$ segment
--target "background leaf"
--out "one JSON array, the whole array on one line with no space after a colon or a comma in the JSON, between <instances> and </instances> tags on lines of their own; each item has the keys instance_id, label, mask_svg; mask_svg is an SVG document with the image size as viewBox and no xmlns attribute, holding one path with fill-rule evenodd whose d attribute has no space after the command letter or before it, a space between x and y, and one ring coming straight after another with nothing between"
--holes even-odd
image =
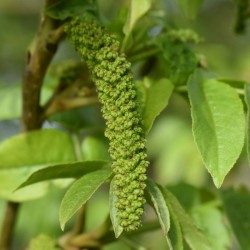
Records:
<instances>
[{"instance_id":1,"label":"background leaf","mask_svg":"<svg viewBox=\"0 0 250 250\"><path fill-rule=\"evenodd\" d=\"M177 1L183 12L187 18L194 19L196 17L203 2L203 0L177 0Z\"/></svg>"},{"instance_id":2,"label":"background leaf","mask_svg":"<svg viewBox=\"0 0 250 250\"><path fill-rule=\"evenodd\" d=\"M225 177L237 160L241 152L244 142L245 126L245 121L243 107L242 103L235 90L229 86L214 79L204 80L200 72L196 72L190 79L188 85L188 89L191 105L191 110L193 126L193 132L195 140L205 165L212 177L216 187L220 187L222 184Z\"/></svg>"},{"instance_id":3,"label":"background leaf","mask_svg":"<svg viewBox=\"0 0 250 250\"><path fill-rule=\"evenodd\" d=\"M19 189L32 184L43 181L47 180L65 178L78 178L85 174L98 170L105 167L108 167L108 162L106 161L83 161L81 162L69 163L56 165L47 167L39 170L33 173L26 181L21 184L18 188Z\"/></svg>"},{"instance_id":4,"label":"background leaf","mask_svg":"<svg viewBox=\"0 0 250 250\"><path fill-rule=\"evenodd\" d=\"M250 206L250 192L245 189L227 189L229 190L224 190L220 192L221 197L223 202L223 206L226 212L227 216L228 219L231 225L235 235L237 238L238 242L240 245L242 250L249 249L250 249L250 240L249 242L250 234L250 216L249 212Z\"/></svg>"},{"instance_id":5,"label":"background leaf","mask_svg":"<svg viewBox=\"0 0 250 250\"><path fill-rule=\"evenodd\" d=\"M211 247L211 249L216 249L225 250L230 249L231 243L231 238L229 234L229 231L224 222L224 220L222 212L213 205L209 204L205 204L200 206L195 207L192 211L192 216L195 220L196 224L201 228L210 241Z\"/></svg>"},{"instance_id":6,"label":"background leaf","mask_svg":"<svg viewBox=\"0 0 250 250\"><path fill-rule=\"evenodd\" d=\"M208 240L202 231L198 229L191 217L187 214L173 194L166 189L160 189L164 192L166 203L170 205L175 214L179 221L180 225L181 226L184 238L188 245L192 250L201 250L199 249L207 250L211 250L210 244Z\"/></svg>"},{"instance_id":7,"label":"background leaf","mask_svg":"<svg viewBox=\"0 0 250 250\"><path fill-rule=\"evenodd\" d=\"M8 200L17 202L21 202L29 200L36 199L43 196L48 192L49 188L49 183L43 183L35 184L32 188L28 187L21 190L19 190L15 191L17 187L27 179L27 177L35 171L37 171L37 167L32 168L28 167L24 168L2 169L0 171L0 198Z\"/></svg>"},{"instance_id":8,"label":"background leaf","mask_svg":"<svg viewBox=\"0 0 250 250\"><path fill-rule=\"evenodd\" d=\"M69 17L70 17L82 14L83 12L87 10L90 11L95 11L96 9L95 5L95 1L91 0L83 0L85 1L79 0L69 0L71 1L65 0L58 0L60 1L56 1L55 4L49 6L46 10L46 14L53 18L63 20Z\"/></svg>"},{"instance_id":9,"label":"background leaf","mask_svg":"<svg viewBox=\"0 0 250 250\"><path fill-rule=\"evenodd\" d=\"M28 250L58 250L61 248L56 247L57 243L56 240L46 235L40 235L33 239L32 239L29 245Z\"/></svg>"},{"instance_id":10,"label":"background leaf","mask_svg":"<svg viewBox=\"0 0 250 250\"><path fill-rule=\"evenodd\" d=\"M123 231L123 227L120 224L120 220L118 216L117 215L117 210L116 205L117 197L114 193L114 189L113 184L114 186L114 181L112 180L110 184L110 194L109 198L110 208L110 216L113 228L115 235L116 239L117 238L121 235Z\"/></svg>"},{"instance_id":11,"label":"background leaf","mask_svg":"<svg viewBox=\"0 0 250 250\"><path fill-rule=\"evenodd\" d=\"M249 165L250 163L250 84L246 84L245 87L245 99L247 106L247 131L246 136L247 136L246 140L247 144L246 143L247 147L247 154Z\"/></svg>"},{"instance_id":12,"label":"background leaf","mask_svg":"<svg viewBox=\"0 0 250 250\"><path fill-rule=\"evenodd\" d=\"M95 161L100 160L110 160L110 157L108 151L108 144L109 146L107 139L103 136L96 136L90 135L85 137L81 145L82 153L82 158L86 161L91 161L91 160Z\"/></svg>"},{"instance_id":13,"label":"background leaf","mask_svg":"<svg viewBox=\"0 0 250 250\"><path fill-rule=\"evenodd\" d=\"M16 85L9 87L1 87L0 90L0 108L1 106L0 113L0 120L8 119L12 119L19 118L21 115L21 100L22 96L21 89L21 84L16 84ZM44 104L48 99L52 92L52 90L48 88L44 87L43 86L42 93L41 104Z\"/></svg>"},{"instance_id":14,"label":"background leaf","mask_svg":"<svg viewBox=\"0 0 250 250\"><path fill-rule=\"evenodd\" d=\"M102 184L110 177L111 173L111 169L104 169L102 170L98 170L87 174L82 177L73 183L66 193L63 199L60 207L59 216L60 224L63 231L65 226L65 225L68 220L79 210L82 205L86 203L95 192L100 186Z\"/></svg>"},{"instance_id":15,"label":"background leaf","mask_svg":"<svg viewBox=\"0 0 250 250\"><path fill-rule=\"evenodd\" d=\"M46 129L44 130L40 130L18 135L5 140L0 143L0 168L5 168L22 167L51 164L62 162L71 162L76 160L73 143L70 137L67 133L58 130L50 129Z\"/></svg>"}]
</instances>

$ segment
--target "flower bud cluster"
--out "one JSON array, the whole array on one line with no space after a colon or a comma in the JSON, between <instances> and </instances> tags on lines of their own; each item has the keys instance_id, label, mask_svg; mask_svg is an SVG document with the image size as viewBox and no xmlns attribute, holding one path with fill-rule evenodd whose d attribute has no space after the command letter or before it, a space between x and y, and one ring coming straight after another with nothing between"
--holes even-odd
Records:
<instances>
[{"instance_id":1,"label":"flower bud cluster","mask_svg":"<svg viewBox=\"0 0 250 250\"><path fill-rule=\"evenodd\" d=\"M114 178L115 195L117 196L117 201L116 205L121 225L126 231L132 231L137 229L141 224L141 217L143 213L143 206L145 203L144 193L146 176L146 170L148 165L145 144L145 135L142 126L142 119L139 114L136 99L136 92L131 71L131 66L123 54L119 53L119 41L112 35L108 34L105 29L92 20L88 21L82 21L78 18L70 22L65 30L72 40L75 48L80 54L83 60L87 65L90 70L97 89L99 99L102 104L102 111L107 127L105 133L110 142L109 152L113 161L112 168L115 175Z\"/></svg>"}]
</instances>

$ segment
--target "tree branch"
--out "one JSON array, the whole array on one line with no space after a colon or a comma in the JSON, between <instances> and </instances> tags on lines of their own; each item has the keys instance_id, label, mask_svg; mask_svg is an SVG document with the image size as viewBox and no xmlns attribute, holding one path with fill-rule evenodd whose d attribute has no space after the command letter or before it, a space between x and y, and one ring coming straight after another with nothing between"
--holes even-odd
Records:
<instances>
[{"instance_id":1,"label":"tree branch","mask_svg":"<svg viewBox=\"0 0 250 250\"><path fill-rule=\"evenodd\" d=\"M9 250L11 244L13 232L18 210L19 204L19 203L12 202L8 202L7 205L3 222L3 226L1 230L0 249L1 250Z\"/></svg>"},{"instance_id":2,"label":"tree branch","mask_svg":"<svg viewBox=\"0 0 250 250\"><path fill-rule=\"evenodd\" d=\"M41 110L40 103L40 94L43 81L46 71L57 49L58 44L62 38L64 33L62 28L62 23L43 14L33 46L27 53L27 62L23 76L23 88L22 99L23 103L22 112L22 122L21 131L25 132L38 129L42 126ZM0 250L9 250L12 242L14 228L18 213L19 203L12 202L8 202L1 230L0 245ZM45 5L45 9L52 4L59 0L46 0Z\"/></svg>"},{"instance_id":3,"label":"tree branch","mask_svg":"<svg viewBox=\"0 0 250 250\"><path fill-rule=\"evenodd\" d=\"M42 124L43 120L41 118L40 95L42 85L46 71L57 49L59 41L62 39L64 33L62 29L62 25L61 21L55 20L45 15L43 15L41 21L37 35L34 42L34 47L29 50L27 54L27 63L24 71L23 78L23 91L22 95L23 99L22 116L22 131L28 131L40 128ZM47 1L46 4L49 5L51 1Z\"/></svg>"}]
</instances>

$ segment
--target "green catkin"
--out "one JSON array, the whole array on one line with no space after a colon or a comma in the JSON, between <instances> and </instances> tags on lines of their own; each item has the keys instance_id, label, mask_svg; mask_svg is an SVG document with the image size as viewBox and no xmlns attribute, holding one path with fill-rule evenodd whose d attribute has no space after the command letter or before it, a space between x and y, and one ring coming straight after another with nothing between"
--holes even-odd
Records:
<instances>
[{"instance_id":1,"label":"green catkin","mask_svg":"<svg viewBox=\"0 0 250 250\"><path fill-rule=\"evenodd\" d=\"M74 47L79 53L91 72L94 83L95 81L99 99L102 104L102 112L107 125L105 135L110 141L109 151L113 160L112 167L114 174L114 192L117 197L117 201L116 205L121 226L127 231L132 231L138 229L141 225L141 217L143 213L143 206L145 203L144 193L146 176L146 171L148 164L146 160L145 135L142 126L142 119L139 113L136 98L136 92L131 71L131 66L124 54L121 54L119 50L120 45L116 37L107 33L107 31L93 20L81 20L77 18L71 21L66 28L66 32L73 42Z\"/></svg>"}]
</instances>

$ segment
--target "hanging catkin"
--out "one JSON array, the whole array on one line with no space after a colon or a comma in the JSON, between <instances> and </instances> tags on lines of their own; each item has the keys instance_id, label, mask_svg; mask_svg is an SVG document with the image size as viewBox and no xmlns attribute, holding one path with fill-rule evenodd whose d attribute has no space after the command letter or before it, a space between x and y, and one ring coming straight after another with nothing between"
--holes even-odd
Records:
<instances>
[{"instance_id":1,"label":"hanging catkin","mask_svg":"<svg viewBox=\"0 0 250 250\"><path fill-rule=\"evenodd\" d=\"M115 195L117 196L117 201L116 205L121 225L126 231L136 230L141 224L141 217L143 213L143 206L145 203L144 193L146 176L146 170L148 163L146 160L145 135L142 126L142 119L139 113L136 98L136 92L131 71L131 66L124 55L119 52L120 44L116 37L110 34L94 20L82 20L79 18L75 18L66 26L66 32L73 42L75 48L80 54L82 59L89 69L96 86L99 99L102 104L102 112L103 116L106 121L106 126L105 136L109 138L110 144L109 150L112 160L113 158L112 168L115 175L114 180Z\"/></svg>"}]
</instances>

